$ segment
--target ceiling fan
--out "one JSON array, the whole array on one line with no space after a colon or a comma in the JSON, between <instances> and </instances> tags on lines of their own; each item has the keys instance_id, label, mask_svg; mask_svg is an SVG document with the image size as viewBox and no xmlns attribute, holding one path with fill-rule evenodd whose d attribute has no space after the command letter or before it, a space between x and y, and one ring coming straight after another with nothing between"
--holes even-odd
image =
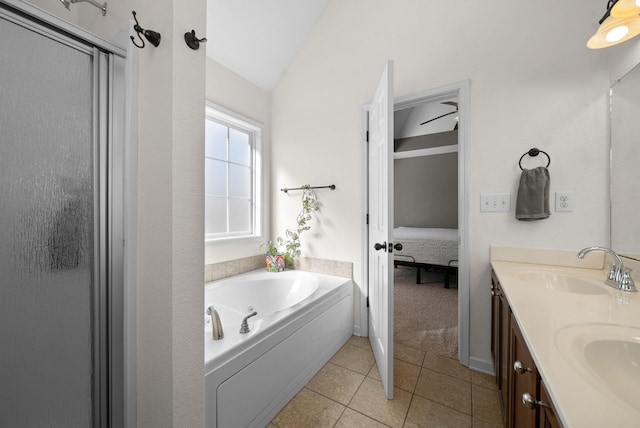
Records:
<instances>
[{"instance_id":1,"label":"ceiling fan","mask_svg":"<svg viewBox=\"0 0 640 428\"><path fill-rule=\"evenodd\" d=\"M446 113L436 117L428 120L424 122L420 123L420 125L423 125L431 122L444 117L450 115L458 113L458 103L453 101L446 101L440 103L443 104L450 105L455 107L455 110L451 112ZM458 123L457 120L455 125L454 130L458 130Z\"/></svg>"}]
</instances>

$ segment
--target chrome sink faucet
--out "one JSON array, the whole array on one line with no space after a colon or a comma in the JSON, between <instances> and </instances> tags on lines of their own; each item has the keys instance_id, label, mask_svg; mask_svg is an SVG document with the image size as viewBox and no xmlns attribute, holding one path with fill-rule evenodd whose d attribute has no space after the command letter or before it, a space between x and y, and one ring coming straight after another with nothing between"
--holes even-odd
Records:
<instances>
[{"instance_id":1,"label":"chrome sink faucet","mask_svg":"<svg viewBox=\"0 0 640 428\"><path fill-rule=\"evenodd\" d=\"M212 326L212 334L213 332L212 340L219 340L224 338L224 334L222 324L218 313L213 305L206 308L206 314L211 316Z\"/></svg>"},{"instance_id":2,"label":"chrome sink faucet","mask_svg":"<svg viewBox=\"0 0 640 428\"><path fill-rule=\"evenodd\" d=\"M621 257L616 252L609 248L597 246L583 248L577 255L578 259L583 259L585 255L592 251L602 251L611 255L615 258L616 262L612 264L605 283L622 291L633 292L637 291L633 280L630 275L630 271L625 268Z\"/></svg>"}]
</instances>

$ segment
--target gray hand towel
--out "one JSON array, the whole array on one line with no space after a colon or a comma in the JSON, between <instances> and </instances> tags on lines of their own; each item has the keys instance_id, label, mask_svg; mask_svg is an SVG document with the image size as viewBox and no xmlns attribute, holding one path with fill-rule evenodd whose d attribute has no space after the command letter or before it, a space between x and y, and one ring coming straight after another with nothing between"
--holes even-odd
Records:
<instances>
[{"instance_id":1,"label":"gray hand towel","mask_svg":"<svg viewBox=\"0 0 640 428\"><path fill-rule=\"evenodd\" d=\"M550 178L548 169L542 166L532 169L523 169L521 176L518 191L516 205L516 220L528 221L544 219L550 217L549 200L549 192Z\"/></svg>"}]
</instances>

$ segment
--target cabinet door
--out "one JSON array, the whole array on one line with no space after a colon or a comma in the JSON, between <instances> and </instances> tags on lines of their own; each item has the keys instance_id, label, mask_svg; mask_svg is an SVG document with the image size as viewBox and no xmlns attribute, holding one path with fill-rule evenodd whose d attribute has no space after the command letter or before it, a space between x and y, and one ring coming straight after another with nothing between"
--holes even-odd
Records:
<instances>
[{"instance_id":1,"label":"cabinet door","mask_svg":"<svg viewBox=\"0 0 640 428\"><path fill-rule=\"evenodd\" d=\"M492 325L491 334L492 354L494 361L494 367L496 378L496 382L500 387L500 310L500 285L492 270L491 283L491 315Z\"/></svg>"},{"instance_id":2,"label":"cabinet door","mask_svg":"<svg viewBox=\"0 0 640 428\"><path fill-rule=\"evenodd\" d=\"M536 396L537 376L536 367L518 326L512 316L511 323L511 366L513 371L512 380L512 391L510 394L510 399L511 403L509 415L510 418L508 426L520 428L532 428L536 426L536 410L531 408L523 404L522 397L526 393Z\"/></svg>"},{"instance_id":3,"label":"cabinet door","mask_svg":"<svg viewBox=\"0 0 640 428\"><path fill-rule=\"evenodd\" d=\"M539 419L538 428L561 428L562 426L557 418L550 399L543 381L540 378L540 402L541 404L539 408Z\"/></svg>"},{"instance_id":4,"label":"cabinet door","mask_svg":"<svg viewBox=\"0 0 640 428\"><path fill-rule=\"evenodd\" d=\"M505 421L508 420L509 413L508 398L510 394L510 386L512 375L512 366L509 355L511 344L510 338L511 336L511 311L506 298L500 289L499 301L500 313L500 372L499 389L501 392L501 396L504 412Z\"/></svg>"},{"instance_id":5,"label":"cabinet door","mask_svg":"<svg viewBox=\"0 0 640 428\"><path fill-rule=\"evenodd\" d=\"M509 354L510 344L509 340L510 336L510 311L508 303L502 291L501 285L492 271L492 349L494 361L494 368L496 375L496 381L498 386L500 402L502 410L504 424L507 425L509 410L509 380L511 376Z\"/></svg>"}]
</instances>

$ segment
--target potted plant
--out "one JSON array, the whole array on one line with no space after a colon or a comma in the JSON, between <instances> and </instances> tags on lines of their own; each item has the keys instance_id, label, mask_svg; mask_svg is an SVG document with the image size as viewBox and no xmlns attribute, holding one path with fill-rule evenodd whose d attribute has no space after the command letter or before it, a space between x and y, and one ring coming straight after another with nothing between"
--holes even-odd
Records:
<instances>
[{"instance_id":1,"label":"potted plant","mask_svg":"<svg viewBox=\"0 0 640 428\"><path fill-rule=\"evenodd\" d=\"M277 236L275 243L272 241L267 241L267 252L265 256L268 270L276 272L284 270L285 263L291 265L293 264L295 257L301 256L300 245L301 247L300 236L304 231L311 229L308 223L312 218L314 213L319 210L320 204L314 190L310 188L310 185L303 185L301 188L303 192L301 196L302 209L296 218L297 226L295 229L287 229L285 232L285 237ZM277 263L278 257L282 257L282 269L276 270L270 268L271 261L275 258L276 268L278 267Z\"/></svg>"},{"instance_id":2,"label":"potted plant","mask_svg":"<svg viewBox=\"0 0 640 428\"><path fill-rule=\"evenodd\" d=\"M273 241L269 241L262 246L267 246L267 250L265 256L266 269L271 272L279 272L284 271L285 267L285 255L280 252L278 248Z\"/></svg>"}]
</instances>

